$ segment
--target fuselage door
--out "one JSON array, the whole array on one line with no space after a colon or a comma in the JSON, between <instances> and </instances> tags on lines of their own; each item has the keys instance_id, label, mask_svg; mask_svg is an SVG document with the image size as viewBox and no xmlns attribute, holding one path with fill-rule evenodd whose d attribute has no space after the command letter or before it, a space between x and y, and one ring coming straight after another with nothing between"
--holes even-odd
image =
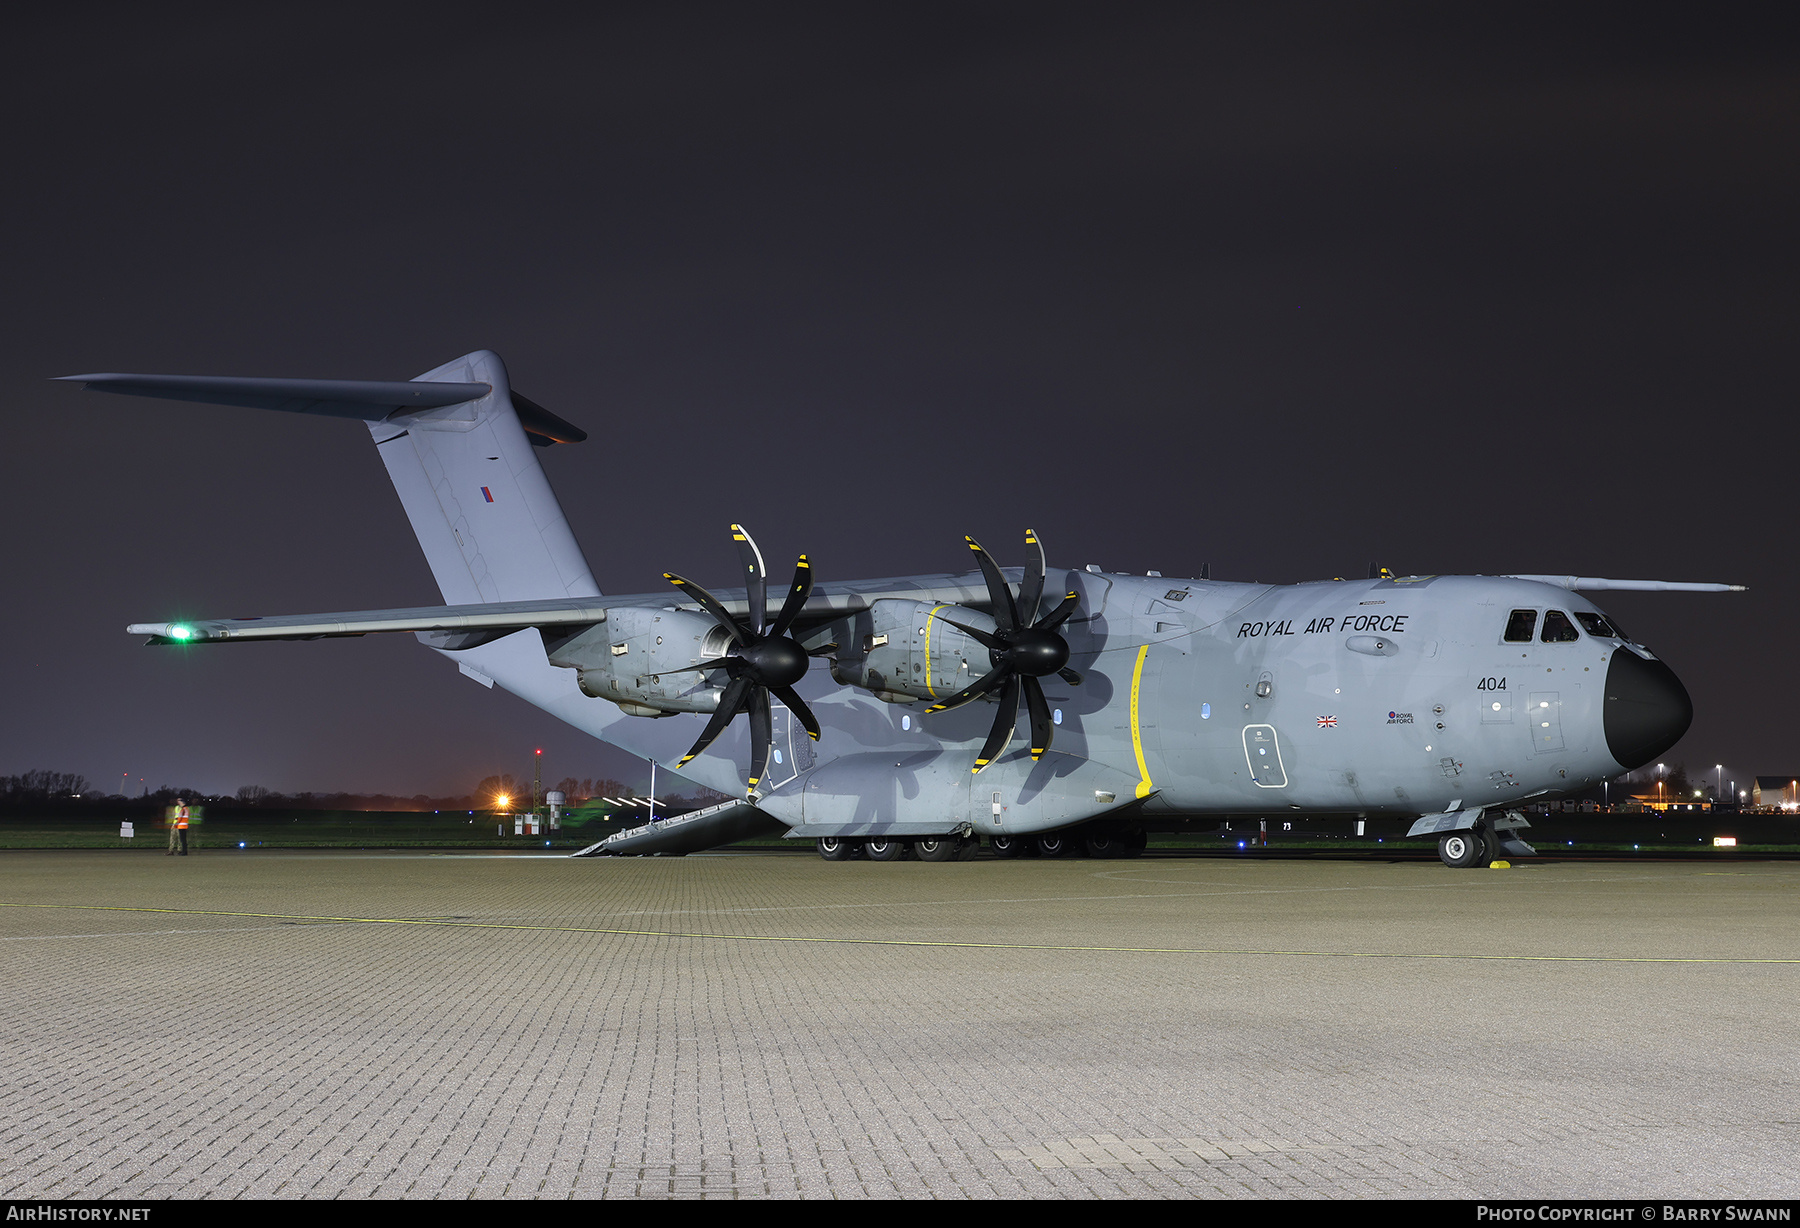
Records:
<instances>
[{"instance_id":1,"label":"fuselage door","mask_svg":"<svg viewBox=\"0 0 1800 1228\"><path fill-rule=\"evenodd\" d=\"M1527 717L1536 753L1541 754L1563 751L1565 744L1561 724L1561 705L1559 692L1533 692L1529 694Z\"/></svg>"},{"instance_id":2,"label":"fuselage door","mask_svg":"<svg viewBox=\"0 0 1800 1228\"><path fill-rule=\"evenodd\" d=\"M1253 782L1263 788L1285 788L1288 782L1275 728L1267 724L1252 724L1243 728L1243 740L1246 757Z\"/></svg>"}]
</instances>

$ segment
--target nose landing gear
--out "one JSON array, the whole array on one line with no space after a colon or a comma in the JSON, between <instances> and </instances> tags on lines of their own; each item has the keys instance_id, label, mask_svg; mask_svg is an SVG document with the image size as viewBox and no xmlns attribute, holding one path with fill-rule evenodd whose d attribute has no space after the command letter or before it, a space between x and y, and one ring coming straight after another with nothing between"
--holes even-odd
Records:
<instances>
[{"instance_id":1,"label":"nose landing gear","mask_svg":"<svg viewBox=\"0 0 1800 1228\"><path fill-rule=\"evenodd\" d=\"M1445 834L1439 838L1438 849L1441 860L1450 868L1469 868L1488 865L1492 859L1486 842L1481 833L1474 830L1465 830Z\"/></svg>"},{"instance_id":2,"label":"nose landing gear","mask_svg":"<svg viewBox=\"0 0 1800 1228\"><path fill-rule=\"evenodd\" d=\"M1439 858L1450 868L1485 868L1501 854L1520 857L1536 856L1536 850L1520 838L1519 832L1530 825L1519 811L1509 810L1498 816L1479 816L1467 827L1445 832L1438 837Z\"/></svg>"}]
</instances>

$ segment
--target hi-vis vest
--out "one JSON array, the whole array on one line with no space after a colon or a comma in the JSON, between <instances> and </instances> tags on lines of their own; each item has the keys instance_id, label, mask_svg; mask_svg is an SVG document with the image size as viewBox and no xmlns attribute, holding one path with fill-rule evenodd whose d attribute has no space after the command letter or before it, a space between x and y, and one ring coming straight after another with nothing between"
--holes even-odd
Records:
<instances>
[{"instance_id":1,"label":"hi-vis vest","mask_svg":"<svg viewBox=\"0 0 1800 1228\"><path fill-rule=\"evenodd\" d=\"M181 806L176 809L176 826L178 830L186 830L189 825L189 809L185 806Z\"/></svg>"}]
</instances>

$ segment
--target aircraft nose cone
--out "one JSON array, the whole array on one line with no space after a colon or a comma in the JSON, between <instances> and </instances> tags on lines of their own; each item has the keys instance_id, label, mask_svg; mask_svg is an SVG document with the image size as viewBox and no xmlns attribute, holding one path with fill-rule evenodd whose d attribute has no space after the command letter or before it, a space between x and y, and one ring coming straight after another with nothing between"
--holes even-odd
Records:
<instances>
[{"instance_id":1,"label":"aircraft nose cone","mask_svg":"<svg viewBox=\"0 0 1800 1228\"><path fill-rule=\"evenodd\" d=\"M1672 670L1659 660L1646 660L1625 647L1615 650L1606 676L1603 712L1604 731L1610 755L1624 768L1632 769L1654 760L1682 737L1691 723L1694 708L1687 692Z\"/></svg>"}]
</instances>

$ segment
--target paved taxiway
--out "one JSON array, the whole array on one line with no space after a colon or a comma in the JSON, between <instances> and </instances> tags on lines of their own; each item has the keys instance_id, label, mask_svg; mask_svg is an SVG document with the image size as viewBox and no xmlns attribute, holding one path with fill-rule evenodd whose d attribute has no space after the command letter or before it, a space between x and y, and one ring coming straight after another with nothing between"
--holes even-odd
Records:
<instances>
[{"instance_id":1,"label":"paved taxiway","mask_svg":"<svg viewBox=\"0 0 1800 1228\"><path fill-rule=\"evenodd\" d=\"M1800 1193L1800 1036L1791 1017L1800 982L1800 863L1579 863L1460 873L1434 864L1214 860L832 864L784 853L645 859L209 851L183 860L142 853L0 853L0 1148L4 1197L1221 1196L1793 1197Z\"/></svg>"}]
</instances>

